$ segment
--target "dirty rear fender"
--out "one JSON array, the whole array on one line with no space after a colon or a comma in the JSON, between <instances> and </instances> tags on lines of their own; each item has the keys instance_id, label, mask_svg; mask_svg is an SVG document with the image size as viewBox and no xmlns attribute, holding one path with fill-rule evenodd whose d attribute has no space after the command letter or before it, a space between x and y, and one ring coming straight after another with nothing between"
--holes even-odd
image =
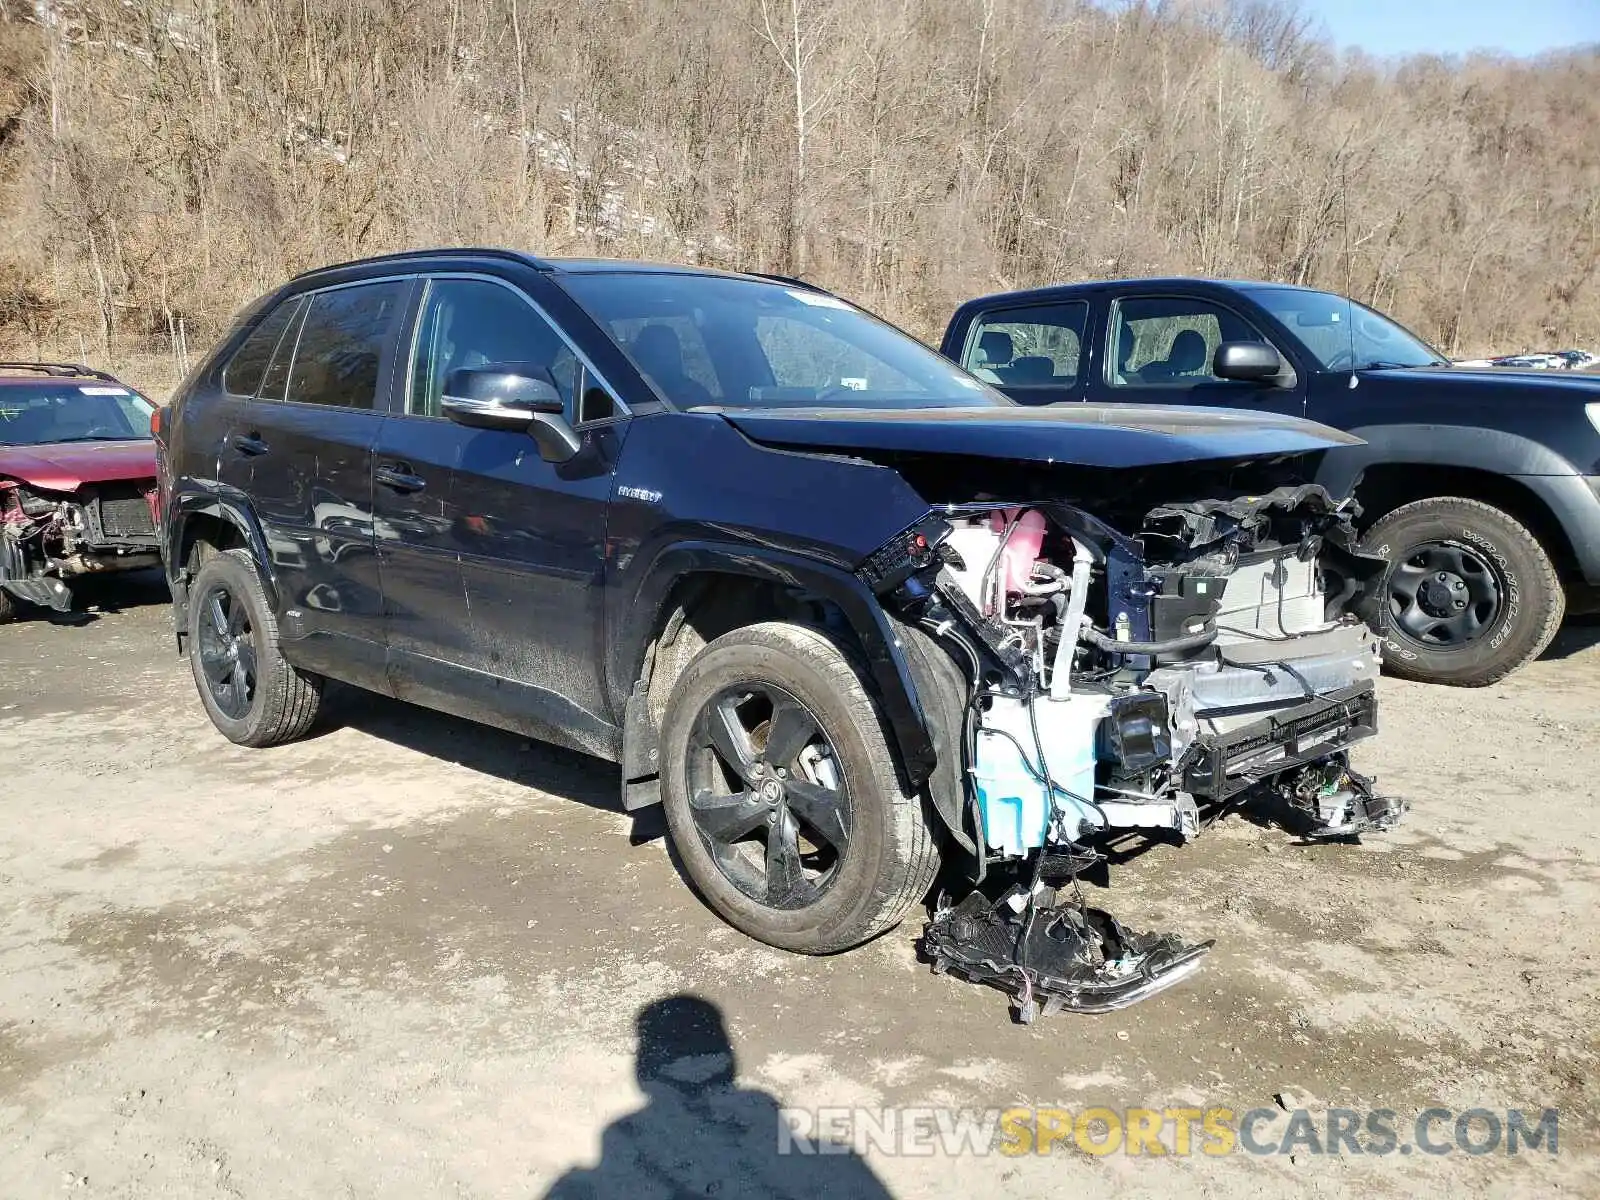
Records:
<instances>
[{"instance_id":1,"label":"dirty rear fender","mask_svg":"<svg viewBox=\"0 0 1600 1200\"><path fill-rule=\"evenodd\" d=\"M180 636L186 626L188 578L184 569L183 549L197 517L208 517L222 521L235 529L254 560L269 603L275 612L279 611L277 581L265 535L247 496L236 488L208 481L185 480L175 484L163 511L161 552L173 598L175 623Z\"/></svg>"}]
</instances>

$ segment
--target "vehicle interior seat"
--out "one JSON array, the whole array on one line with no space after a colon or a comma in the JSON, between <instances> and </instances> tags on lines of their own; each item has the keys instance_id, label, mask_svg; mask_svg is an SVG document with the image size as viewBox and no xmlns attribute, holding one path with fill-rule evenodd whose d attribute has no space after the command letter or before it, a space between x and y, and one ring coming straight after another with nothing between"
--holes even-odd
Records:
<instances>
[{"instance_id":1,"label":"vehicle interior seat","mask_svg":"<svg viewBox=\"0 0 1600 1200\"><path fill-rule=\"evenodd\" d=\"M972 371L975 376L987 382L998 384L1004 382L997 370L1011 365L1015 351L1014 343L1010 334L1002 330L988 330L980 335L977 353Z\"/></svg>"},{"instance_id":2,"label":"vehicle interior seat","mask_svg":"<svg viewBox=\"0 0 1600 1200\"><path fill-rule=\"evenodd\" d=\"M1175 335L1165 361L1149 364L1144 371L1146 379L1154 381L1174 380L1192 378L1206 371L1207 345L1205 337L1195 329L1185 329Z\"/></svg>"},{"instance_id":3,"label":"vehicle interior seat","mask_svg":"<svg viewBox=\"0 0 1600 1200\"><path fill-rule=\"evenodd\" d=\"M1137 384L1143 381L1141 373L1130 366L1137 347L1137 340L1131 325L1122 322L1118 335L1118 345L1115 366L1116 382L1123 384Z\"/></svg>"},{"instance_id":4,"label":"vehicle interior seat","mask_svg":"<svg viewBox=\"0 0 1600 1200\"><path fill-rule=\"evenodd\" d=\"M1016 386L1031 386L1048 385L1056 380L1054 360L1046 356L1036 355L1016 358L1007 374L1007 383Z\"/></svg>"},{"instance_id":5,"label":"vehicle interior seat","mask_svg":"<svg viewBox=\"0 0 1600 1200\"><path fill-rule=\"evenodd\" d=\"M689 406L713 404L713 397L705 386L687 374L684 367L681 342L676 332L665 324L651 323L640 329L629 345L634 362L671 401Z\"/></svg>"}]
</instances>

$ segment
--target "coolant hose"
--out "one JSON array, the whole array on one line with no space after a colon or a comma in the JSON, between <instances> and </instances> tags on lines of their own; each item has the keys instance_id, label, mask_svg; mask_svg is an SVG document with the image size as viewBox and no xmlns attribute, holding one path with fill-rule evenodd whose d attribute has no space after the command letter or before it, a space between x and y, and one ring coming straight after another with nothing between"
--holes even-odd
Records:
<instances>
[{"instance_id":1,"label":"coolant hose","mask_svg":"<svg viewBox=\"0 0 1600 1200\"><path fill-rule=\"evenodd\" d=\"M1112 653L1157 656L1195 650L1209 645L1218 637L1218 631L1214 623L1208 622L1201 631L1161 641L1149 642L1120 641L1089 625L1084 625L1079 633L1082 639L1097 648Z\"/></svg>"}]
</instances>

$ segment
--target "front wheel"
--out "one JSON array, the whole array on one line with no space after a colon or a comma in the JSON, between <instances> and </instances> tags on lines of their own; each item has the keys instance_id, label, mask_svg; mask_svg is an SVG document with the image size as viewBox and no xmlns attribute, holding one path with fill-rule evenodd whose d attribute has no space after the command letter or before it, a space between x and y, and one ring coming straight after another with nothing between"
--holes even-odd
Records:
<instances>
[{"instance_id":1,"label":"front wheel","mask_svg":"<svg viewBox=\"0 0 1600 1200\"><path fill-rule=\"evenodd\" d=\"M1385 633L1385 669L1403 678L1458 686L1481 686L1494 683L1540 655L1558 631L1566 606L1563 587L1547 552L1527 528L1500 509L1470 499L1447 497L1419 501L1396 509L1374 524L1361 541L1363 548L1386 558L1391 565L1372 617Z\"/></svg>"},{"instance_id":2,"label":"front wheel","mask_svg":"<svg viewBox=\"0 0 1600 1200\"><path fill-rule=\"evenodd\" d=\"M714 640L682 671L668 700L663 726L663 800L674 847L699 892L726 921L760 941L789 950L817 954L848 949L895 925L929 889L940 862L933 826L922 797L902 784L877 708L846 653L824 633L808 627L771 621L739 629Z\"/></svg>"}]
</instances>

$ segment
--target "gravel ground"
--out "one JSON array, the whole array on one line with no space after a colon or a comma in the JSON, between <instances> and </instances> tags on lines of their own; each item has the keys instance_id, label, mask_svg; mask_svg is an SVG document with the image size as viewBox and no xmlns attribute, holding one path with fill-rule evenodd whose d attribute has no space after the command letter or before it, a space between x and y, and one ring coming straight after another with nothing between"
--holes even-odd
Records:
<instances>
[{"instance_id":1,"label":"gravel ground","mask_svg":"<svg viewBox=\"0 0 1600 1200\"><path fill-rule=\"evenodd\" d=\"M1468 692L1383 683L1383 733L1357 760L1415 808L1401 829L1358 845L1310 845L1231 816L1188 847L1162 845L1114 864L1094 898L1134 925L1218 940L1204 971L1126 1013L1013 1025L999 993L932 975L915 957L916 921L851 954L814 961L771 951L722 926L681 882L652 820L625 817L607 765L369 696L342 692L329 722L306 742L265 752L231 747L205 721L154 581L76 625L33 619L0 630L0 1178L5 1196L326 1197L616 1195L1172 1195L1600 1194L1598 998L1600 994L1600 626L1569 627L1547 658L1497 688ZM1042 1154L779 1156L777 1106L1273 1107L1278 1095L1309 1108L1395 1109L1405 1143L1411 1115L1427 1108L1560 1109L1560 1154L1091 1156L1068 1141Z\"/></svg>"}]
</instances>

